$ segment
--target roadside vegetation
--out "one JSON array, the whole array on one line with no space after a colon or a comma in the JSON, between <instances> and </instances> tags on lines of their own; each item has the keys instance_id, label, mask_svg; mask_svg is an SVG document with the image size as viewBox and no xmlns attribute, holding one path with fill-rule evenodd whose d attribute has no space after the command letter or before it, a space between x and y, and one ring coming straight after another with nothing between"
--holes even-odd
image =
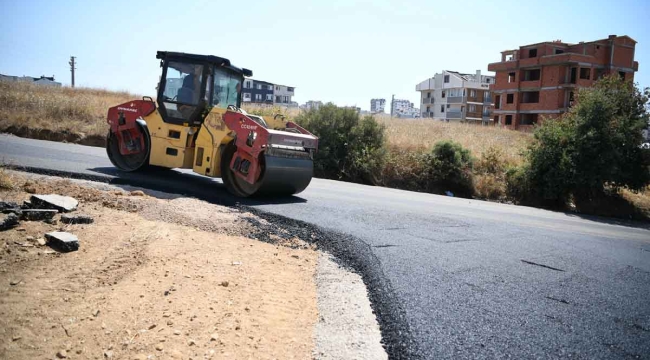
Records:
<instances>
[{"instance_id":1,"label":"roadside vegetation","mask_svg":"<svg viewBox=\"0 0 650 360\"><path fill-rule=\"evenodd\" d=\"M558 120L543 122L532 134L491 127L416 119L392 119L387 116L361 116L352 109L326 104L316 110L305 111L275 107L244 106L245 111L262 116L272 116L278 113L308 129L320 138L314 166L317 177L424 192L513 203L593 214L650 220L650 151L640 149L641 138L640 131L648 122L647 106L649 93L614 78L607 78L599 82L595 88L581 90L571 111ZM0 83L0 130L21 136L102 146L106 130L105 115L109 107L139 97L128 93L89 89L49 88L28 84Z\"/></svg>"}]
</instances>

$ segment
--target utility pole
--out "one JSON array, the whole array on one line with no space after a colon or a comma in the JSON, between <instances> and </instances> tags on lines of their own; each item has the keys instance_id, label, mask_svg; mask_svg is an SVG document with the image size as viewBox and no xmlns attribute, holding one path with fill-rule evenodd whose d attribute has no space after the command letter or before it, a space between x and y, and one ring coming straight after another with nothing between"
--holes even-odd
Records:
<instances>
[{"instance_id":1,"label":"utility pole","mask_svg":"<svg viewBox=\"0 0 650 360\"><path fill-rule=\"evenodd\" d=\"M72 86L74 89L75 84L75 72L76 66L75 68L76 63L75 61L76 57L75 56L71 56L69 62L71 74L71 88Z\"/></svg>"},{"instance_id":2,"label":"utility pole","mask_svg":"<svg viewBox=\"0 0 650 360\"><path fill-rule=\"evenodd\" d=\"M394 113L394 104L395 96L393 93L391 103L391 118L393 117Z\"/></svg>"}]
</instances>

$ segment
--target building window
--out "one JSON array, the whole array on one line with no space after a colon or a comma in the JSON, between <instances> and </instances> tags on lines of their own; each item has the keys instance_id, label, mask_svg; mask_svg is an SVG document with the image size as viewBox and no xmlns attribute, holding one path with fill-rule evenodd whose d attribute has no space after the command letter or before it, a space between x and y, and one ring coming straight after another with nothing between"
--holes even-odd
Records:
<instances>
[{"instance_id":1,"label":"building window","mask_svg":"<svg viewBox=\"0 0 650 360\"><path fill-rule=\"evenodd\" d=\"M490 78L486 78L485 81L485 83L489 84L491 80Z\"/></svg>"},{"instance_id":2,"label":"building window","mask_svg":"<svg viewBox=\"0 0 650 360\"><path fill-rule=\"evenodd\" d=\"M255 101L261 102L262 100L262 95L260 94L255 94Z\"/></svg>"},{"instance_id":3,"label":"building window","mask_svg":"<svg viewBox=\"0 0 650 360\"><path fill-rule=\"evenodd\" d=\"M447 104L446 107L448 110L450 108L450 104Z\"/></svg>"},{"instance_id":4,"label":"building window","mask_svg":"<svg viewBox=\"0 0 650 360\"><path fill-rule=\"evenodd\" d=\"M430 106L427 106L426 108L426 112L429 113L430 111Z\"/></svg>"},{"instance_id":5,"label":"building window","mask_svg":"<svg viewBox=\"0 0 650 360\"><path fill-rule=\"evenodd\" d=\"M522 92L521 101L521 103L538 103L539 101L539 91L529 91L527 92Z\"/></svg>"},{"instance_id":6,"label":"building window","mask_svg":"<svg viewBox=\"0 0 650 360\"><path fill-rule=\"evenodd\" d=\"M272 90L271 91L273 90L273 86L272 85L268 85L268 90Z\"/></svg>"},{"instance_id":7,"label":"building window","mask_svg":"<svg viewBox=\"0 0 650 360\"><path fill-rule=\"evenodd\" d=\"M440 110L443 114L445 111L445 106L443 105L441 105Z\"/></svg>"},{"instance_id":8,"label":"building window","mask_svg":"<svg viewBox=\"0 0 650 360\"><path fill-rule=\"evenodd\" d=\"M507 94L506 104L510 104L514 103L514 94Z\"/></svg>"},{"instance_id":9,"label":"building window","mask_svg":"<svg viewBox=\"0 0 650 360\"><path fill-rule=\"evenodd\" d=\"M528 70L524 71L524 81L538 81L540 78L541 73L540 69L536 69L532 70Z\"/></svg>"},{"instance_id":10,"label":"building window","mask_svg":"<svg viewBox=\"0 0 650 360\"><path fill-rule=\"evenodd\" d=\"M497 115L498 116L494 116L494 122L495 124L499 124L499 116Z\"/></svg>"},{"instance_id":11,"label":"building window","mask_svg":"<svg viewBox=\"0 0 650 360\"><path fill-rule=\"evenodd\" d=\"M512 123L512 115L506 115L505 118L505 125L511 125Z\"/></svg>"},{"instance_id":12,"label":"building window","mask_svg":"<svg viewBox=\"0 0 650 360\"><path fill-rule=\"evenodd\" d=\"M476 112L476 105L472 104L469 104L469 112Z\"/></svg>"},{"instance_id":13,"label":"building window","mask_svg":"<svg viewBox=\"0 0 650 360\"><path fill-rule=\"evenodd\" d=\"M277 86L276 85L275 90L279 91L281 89L279 88L281 87Z\"/></svg>"},{"instance_id":14,"label":"building window","mask_svg":"<svg viewBox=\"0 0 650 360\"><path fill-rule=\"evenodd\" d=\"M446 96L446 92L444 91L442 91L442 96L440 97L445 98Z\"/></svg>"},{"instance_id":15,"label":"building window","mask_svg":"<svg viewBox=\"0 0 650 360\"><path fill-rule=\"evenodd\" d=\"M573 67L570 71L570 83L575 84L576 82L577 68Z\"/></svg>"},{"instance_id":16,"label":"building window","mask_svg":"<svg viewBox=\"0 0 650 360\"><path fill-rule=\"evenodd\" d=\"M268 101L272 101L273 99L273 95L271 94L266 94L266 100Z\"/></svg>"},{"instance_id":17,"label":"building window","mask_svg":"<svg viewBox=\"0 0 650 360\"><path fill-rule=\"evenodd\" d=\"M431 98L431 92L428 92L427 94L427 98Z\"/></svg>"},{"instance_id":18,"label":"building window","mask_svg":"<svg viewBox=\"0 0 650 360\"><path fill-rule=\"evenodd\" d=\"M589 80L590 78L591 69L589 68L580 68L580 79L582 79Z\"/></svg>"},{"instance_id":19,"label":"building window","mask_svg":"<svg viewBox=\"0 0 650 360\"><path fill-rule=\"evenodd\" d=\"M495 109L500 109L500 105L501 97L500 95L496 95L495 98Z\"/></svg>"},{"instance_id":20,"label":"building window","mask_svg":"<svg viewBox=\"0 0 650 360\"><path fill-rule=\"evenodd\" d=\"M530 49L528 53L529 57L529 58L533 58L537 57L537 50L536 48L534 49Z\"/></svg>"},{"instance_id":21,"label":"building window","mask_svg":"<svg viewBox=\"0 0 650 360\"><path fill-rule=\"evenodd\" d=\"M556 48L554 51L555 54L562 54L565 52L563 51L565 50Z\"/></svg>"},{"instance_id":22,"label":"building window","mask_svg":"<svg viewBox=\"0 0 650 360\"><path fill-rule=\"evenodd\" d=\"M251 88L251 81L246 81L245 84L245 88Z\"/></svg>"},{"instance_id":23,"label":"building window","mask_svg":"<svg viewBox=\"0 0 650 360\"><path fill-rule=\"evenodd\" d=\"M510 72L508 75L508 83L514 83L516 79L516 73L514 72Z\"/></svg>"},{"instance_id":24,"label":"building window","mask_svg":"<svg viewBox=\"0 0 650 360\"><path fill-rule=\"evenodd\" d=\"M537 123L538 118L538 114L522 114L520 124L523 125L533 125Z\"/></svg>"},{"instance_id":25,"label":"building window","mask_svg":"<svg viewBox=\"0 0 650 360\"><path fill-rule=\"evenodd\" d=\"M289 100L289 96L284 96L283 98L284 102L283 100L284 103L289 103L290 99Z\"/></svg>"},{"instance_id":26,"label":"building window","mask_svg":"<svg viewBox=\"0 0 650 360\"><path fill-rule=\"evenodd\" d=\"M471 97L475 98L476 96L476 91L474 90L470 90L470 97Z\"/></svg>"},{"instance_id":27,"label":"building window","mask_svg":"<svg viewBox=\"0 0 650 360\"><path fill-rule=\"evenodd\" d=\"M619 71L619 75L621 80L625 80L625 72L621 71Z\"/></svg>"},{"instance_id":28,"label":"building window","mask_svg":"<svg viewBox=\"0 0 650 360\"><path fill-rule=\"evenodd\" d=\"M569 103L569 107L573 106L574 98L574 92L572 91L569 92L569 97L568 101Z\"/></svg>"},{"instance_id":29,"label":"building window","mask_svg":"<svg viewBox=\"0 0 650 360\"><path fill-rule=\"evenodd\" d=\"M449 83L450 80L450 76L448 75L444 75L444 83Z\"/></svg>"},{"instance_id":30,"label":"building window","mask_svg":"<svg viewBox=\"0 0 650 360\"><path fill-rule=\"evenodd\" d=\"M243 101L247 101L247 102L251 101L251 93L244 93L242 94L243 98Z\"/></svg>"},{"instance_id":31,"label":"building window","mask_svg":"<svg viewBox=\"0 0 650 360\"><path fill-rule=\"evenodd\" d=\"M256 88L259 90L263 89L262 88L262 84L256 84Z\"/></svg>"}]
</instances>

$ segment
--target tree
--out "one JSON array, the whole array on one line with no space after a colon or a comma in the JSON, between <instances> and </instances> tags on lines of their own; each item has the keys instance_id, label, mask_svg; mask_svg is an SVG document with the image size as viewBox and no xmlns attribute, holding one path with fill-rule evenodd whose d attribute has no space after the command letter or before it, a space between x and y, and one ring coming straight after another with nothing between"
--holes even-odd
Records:
<instances>
[{"instance_id":1,"label":"tree","mask_svg":"<svg viewBox=\"0 0 650 360\"><path fill-rule=\"evenodd\" d=\"M360 117L354 109L338 107L331 102L316 109L312 109L299 115L295 121L319 137L318 151L314 160L314 167L315 175L319 177L370 184L376 184L378 175L383 167L385 156L385 131L384 126L380 124L371 116Z\"/></svg>"},{"instance_id":2,"label":"tree","mask_svg":"<svg viewBox=\"0 0 650 360\"><path fill-rule=\"evenodd\" d=\"M527 151L529 183L533 192L543 200L559 204L566 203L570 195L582 201L601 196L605 190L617 190L623 186L635 190L641 189L650 182L650 172L644 151L640 146L642 142L642 130L647 124L649 117L646 106L650 92L647 88L643 93L634 85L614 75L600 80L591 88L584 88L579 91L576 104L560 119L547 121L535 131L533 143Z\"/></svg>"}]
</instances>

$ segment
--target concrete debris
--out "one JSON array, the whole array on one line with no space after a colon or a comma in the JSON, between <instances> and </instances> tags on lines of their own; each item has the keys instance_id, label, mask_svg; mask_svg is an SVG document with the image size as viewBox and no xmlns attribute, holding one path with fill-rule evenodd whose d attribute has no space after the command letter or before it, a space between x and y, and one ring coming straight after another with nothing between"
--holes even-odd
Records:
<instances>
[{"instance_id":1,"label":"concrete debris","mask_svg":"<svg viewBox=\"0 0 650 360\"><path fill-rule=\"evenodd\" d=\"M11 286L13 286L17 285L22 281L20 280L11 280L10 283Z\"/></svg>"},{"instance_id":2,"label":"concrete debris","mask_svg":"<svg viewBox=\"0 0 650 360\"><path fill-rule=\"evenodd\" d=\"M59 211L52 209L25 209L21 211L20 218L21 220L34 221L38 221L51 220Z\"/></svg>"},{"instance_id":3,"label":"concrete debris","mask_svg":"<svg viewBox=\"0 0 650 360\"><path fill-rule=\"evenodd\" d=\"M7 230L12 228L18 225L19 221L19 217L15 214L11 213L4 215L0 215L0 231Z\"/></svg>"},{"instance_id":4,"label":"concrete debris","mask_svg":"<svg viewBox=\"0 0 650 360\"><path fill-rule=\"evenodd\" d=\"M78 250L79 246L79 241L76 235L65 232L52 232L45 234L49 245L58 250L62 252L67 252L74 251Z\"/></svg>"},{"instance_id":5,"label":"concrete debris","mask_svg":"<svg viewBox=\"0 0 650 360\"><path fill-rule=\"evenodd\" d=\"M61 351L57 352L56 356L61 359L67 358L67 351L65 350L59 350Z\"/></svg>"},{"instance_id":6,"label":"concrete debris","mask_svg":"<svg viewBox=\"0 0 650 360\"><path fill-rule=\"evenodd\" d=\"M232 261L232 265L236 266L241 265L242 265L242 262L238 261L234 261L233 263Z\"/></svg>"},{"instance_id":7,"label":"concrete debris","mask_svg":"<svg viewBox=\"0 0 650 360\"><path fill-rule=\"evenodd\" d=\"M164 349L163 345L160 343L158 343L155 347L156 350L161 351Z\"/></svg>"},{"instance_id":8,"label":"concrete debris","mask_svg":"<svg viewBox=\"0 0 650 360\"><path fill-rule=\"evenodd\" d=\"M30 197L30 201L33 207L48 209L54 209L60 212L69 212L73 211L77 208L78 204L77 200L71 197L58 195L54 194L48 195L33 195Z\"/></svg>"},{"instance_id":9,"label":"concrete debris","mask_svg":"<svg viewBox=\"0 0 650 360\"><path fill-rule=\"evenodd\" d=\"M210 338L210 341L217 341L219 338L217 333L213 333Z\"/></svg>"},{"instance_id":10,"label":"concrete debris","mask_svg":"<svg viewBox=\"0 0 650 360\"><path fill-rule=\"evenodd\" d=\"M113 352L112 350L108 350L104 352L104 357L108 359L112 358L113 356Z\"/></svg>"},{"instance_id":11,"label":"concrete debris","mask_svg":"<svg viewBox=\"0 0 650 360\"><path fill-rule=\"evenodd\" d=\"M40 246L45 246L46 244L46 240L43 238L40 238L36 239L37 244Z\"/></svg>"},{"instance_id":12,"label":"concrete debris","mask_svg":"<svg viewBox=\"0 0 650 360\"><path fill-rule=\"evenodd\" d=\"M62 223L67 224L90 224L94 222L94 220L92 217L85 215L72 215L64 214L63 216L62 214L60 219Z\"/></svg>"},{"instance_id":13,"label":"concrete debris","mask_svg":"<svg viewBox=\"0 0 650 360\"><path fill-rule=\"evenodd\" d=\"M12 213L17 214L15 215L20 215L21 208L20 207L17 203L11 202L0 201L0 212L7 214Z\"/></svg>"},{"instance_id":14,"label":"concrete debris","mask_svg":"<svg viewBox=\"0 0 650 360\"><path fill-rule=\"evenodd\" d=\"M12 339L12 341L17 341L23 338L20 336L13 336Z\"/></svg>"}]
</instances>

